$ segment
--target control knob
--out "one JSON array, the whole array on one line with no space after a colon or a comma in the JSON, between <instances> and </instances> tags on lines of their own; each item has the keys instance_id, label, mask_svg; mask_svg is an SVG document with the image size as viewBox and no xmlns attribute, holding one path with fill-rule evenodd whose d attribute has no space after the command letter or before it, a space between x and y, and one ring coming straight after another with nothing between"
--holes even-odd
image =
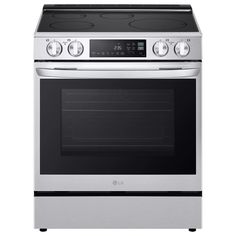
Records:
<instances>
[{"instance_id":1,"label":"control knob","mask_svg":"<svg viewBox=\"0 0 236 236\"><path fill-rule=\"evenodd\" d=\"M188 55L190 51L190 47L187 42L183 41L178 41L180 42L177 42L174 49L177 56L182 57L184 57Z\"/></svg>"},{"instance_id":2,"label":"control knob","mask_svg":"<svg viewBox=\"0 0 236 236\"><path fill-rule=\"evenodd\" d=\"M159 41L158 41L154 44L153 49L154 54L160 57L161 57L165 56L168 52L169 49L167 43L161 40Z\"/></svg>"},{"instance_id":3,"label":"control knob","mask_svg":"<svg viewBox=\"0 0 236 236\"><path fill-rule=\"evenodd\" d=\"M73 41L69 44L68 49L69 54L74 57L77 57L81 55L82 54L84 49L82 43L76 40L74 41Z\"/></svg>"},{"instance_id":4,"label":"control knob","mask_svg":"<svg viewBox=\"0 0 236 236\"><path fill-rule=\"evenodd\" d=\"M47 49L47 52L50 56L55 57L59 56L61 54L62 50L62 44L61 46L60 42L54 40L50 42L49 42L46 49Z\"/></svg>"}]
</instances>

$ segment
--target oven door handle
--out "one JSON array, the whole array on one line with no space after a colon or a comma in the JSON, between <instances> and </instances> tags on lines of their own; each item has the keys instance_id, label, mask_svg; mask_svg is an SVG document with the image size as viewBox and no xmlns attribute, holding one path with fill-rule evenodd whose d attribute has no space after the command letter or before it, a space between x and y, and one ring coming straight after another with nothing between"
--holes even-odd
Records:
<instances>
[{"instance_id":1,"label":"oven door handle","mask_svg":"<svg viewBox=\"0 0 236 236\"><path fill-rule=\"evenodd\" d=\"M74 68L36 68L37 75L43 78L67 79L110 79L114 78L125 79L129 78L130 79L140 79L149 78L154 79L163 78L161 79L169 78L173 79L184 78L196 78L200 71L200 68L176 68L178 69L172 68L161 68L154 70L155 69L149 70L97 70L90 69L88 70L82 70Z\"/></svg>"}]
</instances>

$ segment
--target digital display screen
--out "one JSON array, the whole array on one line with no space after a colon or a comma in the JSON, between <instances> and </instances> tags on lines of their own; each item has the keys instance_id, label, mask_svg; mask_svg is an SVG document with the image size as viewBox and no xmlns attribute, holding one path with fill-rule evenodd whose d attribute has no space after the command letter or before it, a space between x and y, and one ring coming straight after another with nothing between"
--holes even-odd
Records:
<instances>
[{"instance_id":1,"label":"digital display screen","mask_svg":"<svg viewBox=\"0 0 236 236\"><path fill-rule=\"evenodd\" d=\"M90 57L146 57L146 40L90 40Z\"/></svg>"}]
</instances>

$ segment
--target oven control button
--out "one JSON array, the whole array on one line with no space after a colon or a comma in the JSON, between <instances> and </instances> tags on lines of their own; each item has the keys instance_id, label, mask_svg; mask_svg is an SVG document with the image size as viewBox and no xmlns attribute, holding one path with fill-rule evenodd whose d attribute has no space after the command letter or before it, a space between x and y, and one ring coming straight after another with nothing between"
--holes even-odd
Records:
<instances>
[{"instance_id":1,"label":"oven control button","mask_svg":"<svg viewBox=\"0 0 236 236\"><path fill-rule=\"evenodd\" d=\"M61 46L60 42L54 40L54 41L49 42L47 46L47 52L50 56L55 57L59 56L61 54L62 50L62 44Z\"/></svg>"},{"instance_id":2,"label":"oven control button","mask_svg":"<svg viewBox=\"0 0 236 236\"><path fill-rule=\"evenodd\" d=\"M74 41L73 41L69 44L68 49L69 54L74 57L77 57L81 55L82 54L84 49L82 43L76 40Z\"/></svg>"},{"instance_id":3,"label":"oven control button","mask_svg":"<svg viewBox=\"0 0 236 236\"><path fill-rule=\"evenodd\" d=\"M177 56L182 57L184 57L188 55L190 51L190 47L187 42L183 41L179 41L181 42L177 42L177 44L176 44L174 49Z\"/></svg>"},{"instance_id":4,"label":"oven control button","mask_svg":"<svg viewBox=\"0 0 236 236\"><path fill-rule=\"evenodd\" d=\"M168 52L169 49L167 43L163 41L157 41L154 45L153 47L153 51L155 55L161 57L165 56Z\"/></svg>"}]
</instances>

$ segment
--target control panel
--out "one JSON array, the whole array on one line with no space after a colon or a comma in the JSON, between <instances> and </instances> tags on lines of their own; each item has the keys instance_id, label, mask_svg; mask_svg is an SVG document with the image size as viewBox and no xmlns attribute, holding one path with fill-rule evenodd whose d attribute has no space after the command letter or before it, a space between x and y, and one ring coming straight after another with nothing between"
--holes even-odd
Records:
<instances>
[{"instance_id":1,"label":"control panel","mask_svg":"<svg viewBox=\"0 0 236 236\"><path fill-rule=\"evenodd\" d=\"M35 55L37 59L60 60L105 60L103 59L115 60L124 58L126 60L197 60L201 59L201 38L194 37L186 38L177 37L167 38L159 38L151 37L146 39L141 37L133 38L118 37L116 38L98 38L94 37L90 38L62 38L58 37L56 38L36 38L37 42L37 47L35 47Z\"/></svg>"},{"instance_id":2,"label":"control panel","mask_svg":"<svg viewBox=\"0 0 236 236\"><path fill-rule=\"evenodd\" d=\"M90 40L90 57L146 57L146 40Z\"/></svg>"}]
</instances>

